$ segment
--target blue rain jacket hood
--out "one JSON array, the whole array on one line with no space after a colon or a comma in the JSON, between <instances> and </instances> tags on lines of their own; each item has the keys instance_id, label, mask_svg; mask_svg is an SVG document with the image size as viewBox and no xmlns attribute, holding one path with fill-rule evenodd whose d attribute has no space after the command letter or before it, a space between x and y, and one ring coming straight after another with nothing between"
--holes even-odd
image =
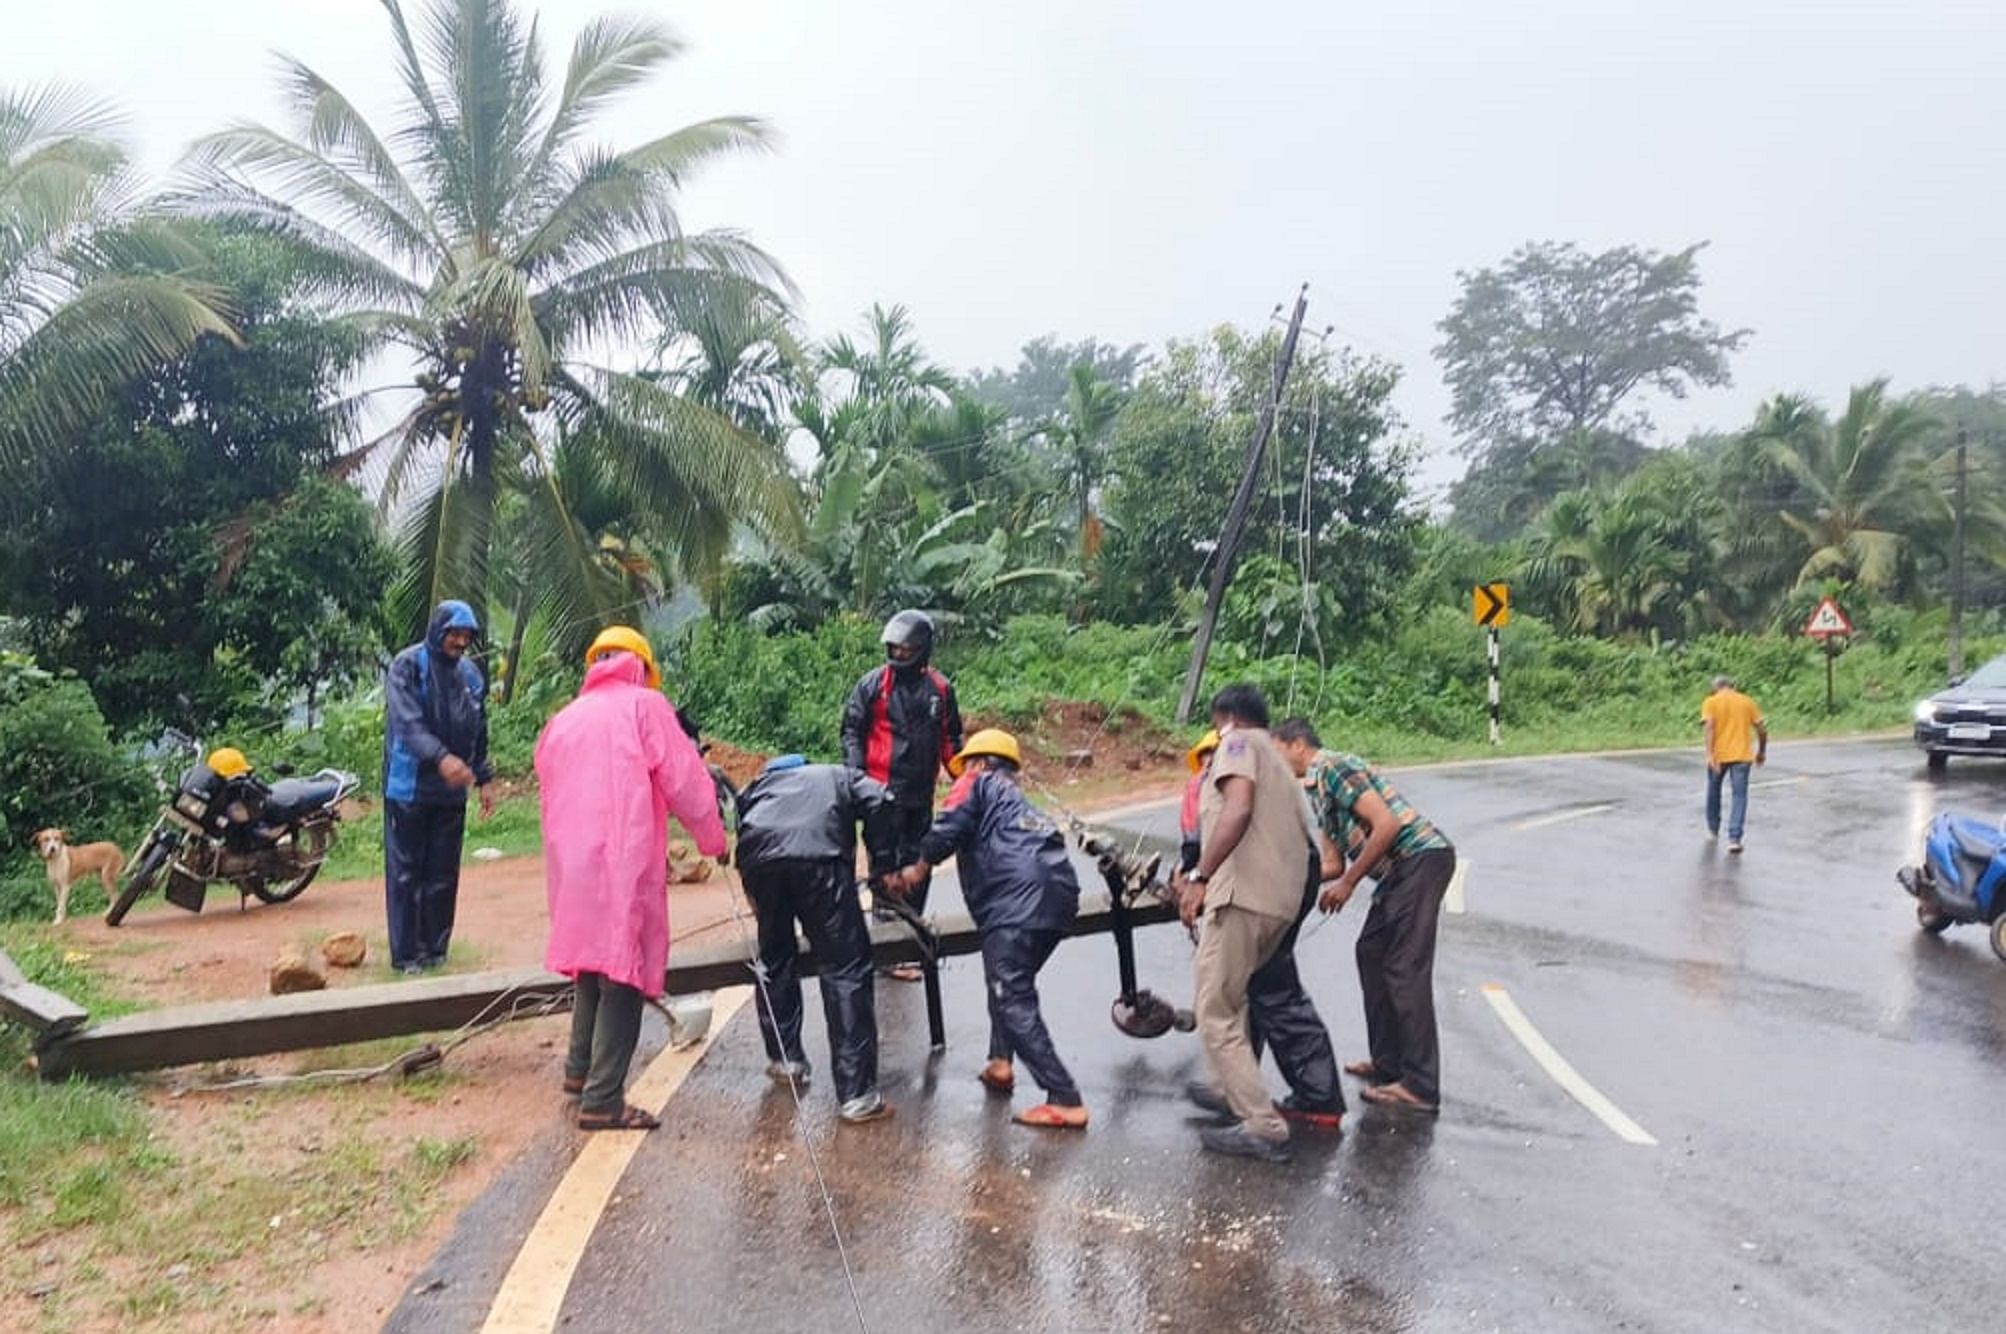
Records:
<instances>
[{"instance_id":1,"label":"blue rain jacket hood","mask_svg":"<svg viewBox=\"0 0 2006 1334\"><path fill-rule=\"evenodd\" d=\"M450 787L438 774L438 763L450 753L468 763L480 785L493 780L488 760L484 678L479 668L464 655L456 661L444 653L443 641L448 630L463 629L479 634L478 620L468 603L447 599L434 608L423 643L404 649L392 662L386 677L386 730L384 795L390 800L421 805L461 805L467 800L467 790Z\"/></svg>"}]
</instances>

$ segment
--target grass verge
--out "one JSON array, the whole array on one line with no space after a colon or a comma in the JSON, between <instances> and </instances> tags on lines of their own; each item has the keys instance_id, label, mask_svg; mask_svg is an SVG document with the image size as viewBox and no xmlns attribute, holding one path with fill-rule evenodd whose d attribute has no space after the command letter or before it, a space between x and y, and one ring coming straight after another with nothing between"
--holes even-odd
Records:
<instances>
[{"instance_id":1,"label":"grass verge","mask_svg":"<svg viewBox=\"0 0 2006 1334\"><path fill-rule=\"evenodd\" d=\"M0 1034L0 1327L25 1330L237 1328L281 1317L322 1315L330 1297L302 1285L302 1276L328 1260L394 1245L419 1233L442 1208L439 1186L480 1155L477 1137L415 1134L400 1109L434 1102L456 1077L444 1073L403 1082L327 1088L287 1088L160 1108L149 1104L144 1084L114 1081L42 1083L27 1066L27 1034L5 1025ZM67 947L46 928L0 924L0 946L35 980L73 998L100 1018L138 1008L106 987L87 956ZM313 1054L298 1070L376 1064L414 1040Z\"/></svg>"}]
</instances>

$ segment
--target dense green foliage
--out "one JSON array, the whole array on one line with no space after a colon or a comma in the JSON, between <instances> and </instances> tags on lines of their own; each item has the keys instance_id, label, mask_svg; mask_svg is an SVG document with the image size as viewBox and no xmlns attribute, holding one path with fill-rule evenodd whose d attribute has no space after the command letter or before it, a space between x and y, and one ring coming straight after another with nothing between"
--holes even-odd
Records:
<instances>
[{"instance_id":1,"label":"dense green foliage","mask_svg":"<svg viewBox=\"0 0 2006 1334\"><path fill-rule=\"evenodd\" d=\"M1823 659L1811 643L1795 636L1712 635L1664 646L1560 634L1531 616L1516 616L1504 640L1505 724L1508 749L1519 752L1592 746L1693 743L1697 736L1697 707L1712 674L1731 673L1762 701L1779 736L1901 726L1916 701L1943 684L1943 617L1884 606L1862 612L1862 638L1837 660L1839 711L1825 714ZM1440 608L1320 669L1315 660L1284 654L1260 656L1234 641L1215 648L1208 681L1252 680L1267 690L1277 714L1306 713L1337 741L1394 762L1486 752L1484 637L1461 608ZM970 715L1023 727L1037 723L1053 700L1089 701L1170 727L1189 641L1175 627L1070 626L1061 616L1017 617L997 637L950 639L940 657ZM836 617L810 633L767 636L741 625L701 624L670 658L678 695L714 730L748 747L834 756L841 704L855 677L877 659L874 624ZM2006 623L1993 616L1971 649L1974 658L2006 650Z\"/></svg>"},{"instance_id":2,"label":"dense green foliage","mask_svg":"<svg viewBox=\"0 0 2006 1334\"><path fill-rule=\"evenodd\" d=\"M22 475L18 517L0 533L0 605L24 620L38 660L88 677L99 704L119 728L166 722L204 730L226 716L282 712L295 695L340 687L371 669L385 642L378 611L394 566L366 504L350 487L320 477L340 452L339 384L360 351L357 339L294 306L299 277L276 247L252 237L210 237L210 271L234 294L242 345L211 337L135 384Z\"/></svg>"}]
</instances>

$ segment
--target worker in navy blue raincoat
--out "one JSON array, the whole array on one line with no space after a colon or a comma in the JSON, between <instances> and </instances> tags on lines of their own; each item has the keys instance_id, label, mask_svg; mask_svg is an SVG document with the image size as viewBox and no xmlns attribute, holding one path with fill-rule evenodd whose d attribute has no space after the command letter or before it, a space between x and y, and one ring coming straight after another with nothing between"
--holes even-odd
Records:
<instances>
[{"instance_id":1,"label":"worker in navy blue raincoat","mask_svg":"<svg viewBox=\"0 0 2006 1334\"><path fill-rule=\"evenodd\" d=\"M467 603L448 599L434 608L424 641L397 654L387 672L384 804L386 906L392 966L409 974L444 964L454 922L468 792L477 789L484 818L493 812L492 771L488 761L484 677L467 655L479 633L478 621Z\"/></svg>"},{"instance_id":2,"label":"worker in navy blue raincoat","mask_svg":"<svg viewBox=\"0 0 2006 1334\"><path fill-rule=\"evenodd\" d=\"M955 782L934 825L921 841L921 861L887 878L887 887L897 893L923 883L937 862L955 856L962 894L980 935L991 1022L990 1060L978 1077L996 1093L1014 1092L1016 1061L1021 1060L1044 1091L1047 1101L1014 1116L1022 1124L1051 1129L1085 1129L1089 1119L1076 1084L1055 1050L1040 1009L1035 980L1077 915L1080 890L1060 830L1054 821L1024 798L1016 778L1022 758L1015 738L997 729L978 731L948 763Z\"/></svg>"},{"instance_id":3,"label":"worker in navy blue raincoat","mask_svg":"<svg viewBox=\"0 0 2006 1334\"><path fill-rule=\"evenodd\" d=\"M808 763L798 754L774 758L737 797L738 839L735 856L745 890L755 909L764 982L755 995L772 1078L805 1082L810 1070L802 1042L803 1002L797 957L796 922L808 938L819 978L841 1120L855 1125L879 1119L892 1110L878 1092L878 1047L869 928L859 903L856 869L856 831L862 822L868 849L892 835L893 798L881 783L847 766Z\"/></svg>"}]
</instances>

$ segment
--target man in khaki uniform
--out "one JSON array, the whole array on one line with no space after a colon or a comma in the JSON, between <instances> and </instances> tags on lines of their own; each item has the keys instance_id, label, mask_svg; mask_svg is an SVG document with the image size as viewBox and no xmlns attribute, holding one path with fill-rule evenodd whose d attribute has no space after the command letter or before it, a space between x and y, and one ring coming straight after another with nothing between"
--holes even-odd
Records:
<instances>
[{"instance_id":1,"label":"man in khaki uniform","mask_svg":"<svg viewBox=\"0 0 2006 1334\"><path fill-rule=\"evenodd\" d=\"M1306 836L1303 802L1294 773L1267 734L1268 705L1258 688L1238 683L1221 690L1212 703L1212 722L1222 735L1200 803L1201 855L1197 868L1182 880L1181 910L1188 925L1203 911L1205 923L1196 957L1195 1006L1201 1040L1212 1068L1214 1082L1237 1121L1201 1131L1203 1146L1213 1151L1281 1162L1289 1157L1289 1128L1272 1102L1249 1038L1248 980L1272 955L1296 920L1304 887Z\"/></svg>"}]
</instances>

